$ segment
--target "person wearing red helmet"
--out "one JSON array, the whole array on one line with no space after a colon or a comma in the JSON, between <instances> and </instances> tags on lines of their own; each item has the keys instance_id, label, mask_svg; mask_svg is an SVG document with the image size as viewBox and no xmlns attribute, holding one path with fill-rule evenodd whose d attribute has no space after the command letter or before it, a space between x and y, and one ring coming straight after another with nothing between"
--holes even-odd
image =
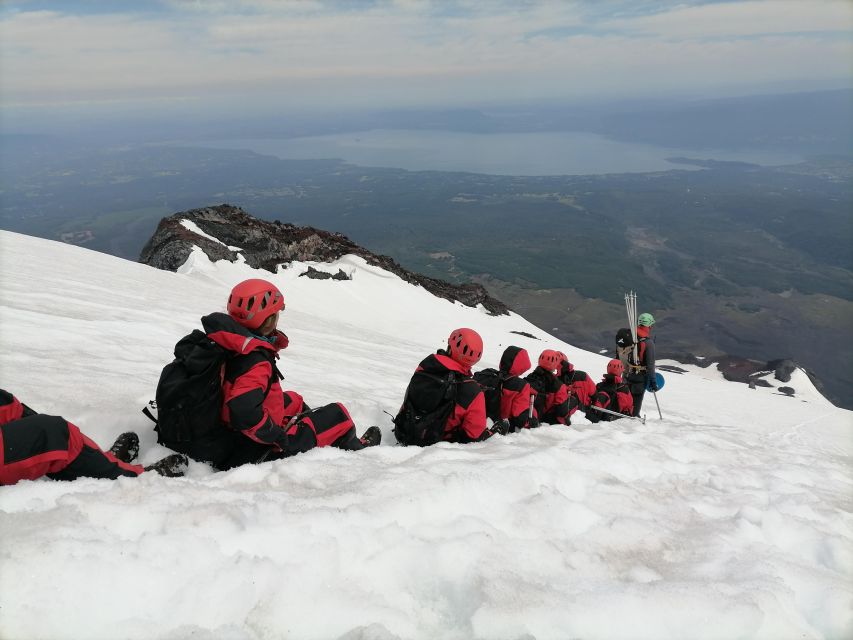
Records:
<instances>
[{"instance_id":1,"label":"person wearing red helmet","mask_svg":"<svg viewBox=\"0 0 853 640\"><path fill-rule=\"evenodd\" d=\"M623 380L624 366L620 359L613 359L608 362L607 372L597 386L585 415L590 422L609 421L620 419L614 415L595 410L595 406L629 416L633 415L633 399L628 385Z\"/></svg>"},{"instance_id":2,"label":"person wearing red helmet","mask_svg":"<svg viewBox=\"0 0 853 640\"><path fill-rule=\"evenodd\" d=\"M538 365L525 379L536 394L534 405L540 423L559 424L569 424L569 416L568 389L557 376L562 361L559 352L547 348L539 356Z\"/></svg>"},{"instance_id":3,"label":"person wearing red helmet","mask_svg":"<svg viewBox=\"0 0 853 640\"><path fill-rule=\"evenodd\" d=\"M121 477L135 477L146 471L153 471L166 476L174 477L182 475L187 463L186 457L179 454L173 454L147 467L132 463L139 451L139 438L134 432L127 432L120 435L109 451L104 451L75 425L59 416L40 414L21 402L10 392L0 389L0 485L11 485L23 480L33 480L44 477L56 480L72 480L83 477L114 479Z\"/></svg>"},{"instance_id":4,"label":"person wearing red helmet","mask_svg":"<svg viewBox=\"0 0 853 640\"><path fill-rule=\"evenodd\" d=\"M319 446L332 446L352 450L380 444L381 433L378 427L370 427L361 438L357 437L354 423L344 405L336 402L314 410L309 409L299 393L282 389L280 382L283 377L276 365L279 353L289 345L288 337L277 328L280 313L285 309L284 296L274 284L262 279L248 279L236 285L228 296L227 313L216 312L201 318L202 326L207 337L227 353L221 379L223 402L221 409L221 424L206 425L203 433L192 432L188 438L171 440L160 433L163 444L221 469L292 455Z\"/></svg>"},{"instance_id":5,"label":"person wearing red helmet","mask_svg":"<svg viewBox=\"0 0 853 640\"><path fill-rule=\"evenodd\" d=\"M569 395L569 416L573 415L579 407L585 410L589 405L592 395L595 393L596 385L592 379L586 372L576 369L569 361L566 355L559 351L561 359L561 367L558 377L567 388Z\"/></svg>"},{"instance_id":6,"label":"person wearing red helmet","mask_svg":"<svg viewBox=\"0 0 853 640\"><path fill-rule=\"evenodd\" d=\"M472 376L471 367L480 360L483 350L483 340L477 332L468 328L460 328L451 332L445 349L441 349L422 360L412 377L407 389L402 406L394 420L396 437L401 444L425 446L441 441L464 443L483 440L491 436L492 432L487 427L487 419L483 392Z\"/></svg>"}]
</instances>

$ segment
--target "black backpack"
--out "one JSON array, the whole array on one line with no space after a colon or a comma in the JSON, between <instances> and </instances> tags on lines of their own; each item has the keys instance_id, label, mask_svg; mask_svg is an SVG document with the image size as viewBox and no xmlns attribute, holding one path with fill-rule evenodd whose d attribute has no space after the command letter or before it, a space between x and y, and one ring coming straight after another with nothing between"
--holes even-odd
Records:
<instances>
[{"instance_id":1,"label":"black backpack","mask_svg":"<svg viewBox=\"0 0 853 640\"><path fill-rule=\"evenodd\" d=\"M631 330L628 328L622 328L617 331L615 338L616 345L621 348L625 348L634 344L633 336Z\"/></svg>"},{"instance_id":2,"label":"black backpack","mask_svg":"<svg viewBox=\"0 0 853 640\"><path fill-rule=\"evenodd\" d=\"M453 372L448 372L444 377L422 371L416 371L409 385L400 411L394 419L394 433L397 440L401 445L429 446L441 440L447 420L455 407L458 387L461 382ZM425 388L419 387L418 398L411 398L411 387L417 377L429 382Z\"/></svg>"},{"instance_id":3,"label":"black backpack","mask_svg":"<svg viewBox=\"0 0 853 640\"><path fill-rule=\"evenodd\" d=\"M558 390L554 388L555 382L554 377L538 367L528 374L525 379L530 385L536 396L534 400L534 406L539 416L543 415L545 407L546 395Z\"/></svg>"},{"instance_id":4,"label":"black backpack","mask_svg":"<svg viewBox=\"0 0 853 640\"><path fill-rule=\"evenodd\" d=\"M476 381L484 392L487 417L494 422L498 422L501 418L500 413L500 403L502 394L503 384L506 378L502 373L493 368L488 368L475 372L473 376Z\"/></svg>"},{"instance_id":5,"label":"black backpack","mask_svg":"<svg viewBox=\"0 0 853 640\"><path fill-rule=\"evenodd\" d=\"M232 354L217 344L200 330L195 330L177 343L174 350L175 360L164 367L158 383L156 394L158 443L162 444L187 442L201 438L223 428L221 413L224 398L222 387L225 365Z\"/></svg>"}]
</instances>

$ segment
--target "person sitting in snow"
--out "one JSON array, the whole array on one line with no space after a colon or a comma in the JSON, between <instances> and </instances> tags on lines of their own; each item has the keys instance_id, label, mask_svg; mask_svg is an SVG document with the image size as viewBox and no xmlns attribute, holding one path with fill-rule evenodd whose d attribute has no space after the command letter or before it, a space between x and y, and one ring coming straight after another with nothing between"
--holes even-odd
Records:
<instances>
[{"instance_id":1,"label":"person sitting in snow","mask_svg":"<svg viewBox=\"0 0 853 640\"><path fill-rule=\"evenodd\" d=\"M115 479L123 476L135 477L146 471L154 471L164 476L175 477L183 475L188 461L184 455L173 454L147 467L133 464L139 450L139 440L135 433L127 432L120 435L110 449L105 452L75 425L60 417L40 414L21 402L10 392L0 389L0 485L11 485L23 480L33 480L44 476L57 480L72 480L82 477Z\"/></svg>"},{"instance_id":2,"label":"person sitting in snow","mask_svg":"<svg viewBox=\"0 0 853 640\"><path fill-rule=\"evenodd\" d=\"M589 404L592 396L595 392L596 386L592 379L586 372L575 369L563 352L557 352L561 359L561 366L558 377L567 388L569 395L569 417L575 413L579 407L585 411Z\"/></svg>"},{"instance_id":3,"label":"person sitting in snow","mask_svg":"<svg viewBox=\"0 0 853 640\"><path fill-rule=\"evenodd\" d=\"M561 358L558 352L547 348L539 356L538 365L526 378L532 389L536 394L534 406L540 422L552 424L570 424L568 399L569 395L567 388L556 374L561 365Z\"/></svg>"},{"instance_id":4,"label":"person sitting in snow","mask_svg":"<svg viewBox=\"0 0 853 640\"><path fill-rule=\"evenodd\" d=\"M412 377L406 391L403 403L394 421L396 439L403 445L427 446L440 441L464 443L484 440L496 433L506 433L506 426L499 422L491 430L487 428L487 418L483 391L472 376L471 367L480 360L483 350L483 340L477 332L468 328L459 328L450 333L446 349L441 349L422 360Z\"/></svg>"},{"instance_id":5,"label":"person sitting in snow","mask_svg":"<svg viewBox=\"0 0 853 640\"><path fill-rule=\"evenodd\" d=\"M527 351L517 346L508 346L502 355L499 365L499 370L503 380L500 402L500 418L508 421L510 429L518 431L524 428L534 428L539 426L538 416L535 409L532 405L532 399L535 394L528 382L520 377L531 367L531 362Z\"/></svg>"},{"instance_id":6,"label":"person sitting in snow","mask_svg":"<svg viewBox=\"0 0 853 640\"><path fill-rule=\"evenodd\" d=\"M587 419L592 422L619 420L619 416L596 410L597 407L628 416L633 415L633 400L628 385L621 379L624 368L622 362L618 359L611 359L607 366L607 372L603 377L602 381L597 384L586 414Z\"/></svg>"},{"instance_id":7,"label":"person sitting in snow","mask_svg":"<svg viewBox=\"0 0 853 640\"><path fill-rule=\"evenodd\" d=\"M222 404L218 423L204 425L202 434L193 429L189 434L170 433L161 420L158 429L161 443L221 470L296 454L316 447L331 446L349 450L358 450L380 444L381 432L378 427L370 427L358 438L354 423L344 405L336 402L311 411L304 402L302 396L294 391L283 391L279 381L283 378L276 365L280 351L288 346L288 337L276 327L285 305L283 294L273 283L262 279L250 279L237 284L229 294L226 313L216 312L201 318L205 336L228 354L221 374ZM191 334L176 346L176 355L191 367L194 358L201 360L204 356L205 345L192 346L179 355L181 343L192 338ZM163 409L158 399L158 411L163 417Z\"/></svg>"}]
</instances>

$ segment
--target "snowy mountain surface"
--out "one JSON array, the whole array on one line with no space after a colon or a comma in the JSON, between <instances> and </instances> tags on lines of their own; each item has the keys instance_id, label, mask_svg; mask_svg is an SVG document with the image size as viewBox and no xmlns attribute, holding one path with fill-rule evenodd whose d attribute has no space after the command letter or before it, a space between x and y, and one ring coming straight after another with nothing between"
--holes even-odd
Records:
<instances>
[{"instance_id":1,"label":"snowy mountain surface","mask_svg":"<svg viewBox=\"0 0 853 640\"><path fill-rule=\"evenodd\" d=\"M284 291L287 305L280 326L292 340L281 361L285 387L302 392L311 406L342 400L362 430L373 423L383 428L383 446L356 453L327 448L279 461L218 473L196 462L182 480L146 474L137 479L24 482L0 489L0 638L206 639L577 638L590 639L853 638L853 415L822 400L803 374L793 381L798 398L721 380L705 368L669 375L659 397L664 419L659 421L652 396L646 397L647 424L629 420L592 425L576 413L572 427L548 427L470 445L443 444L423 449L394 446L391 422L414 367L458 326L474 327L487 344L481 366L496 366L504 347L517 343L536 357L544 347L564 350L577 367L600 379L607 359L563 344L516 315L498 316L448 302L350 256L318 269L351 273L350 282L298 278L308 265L296 264L274 276L239 263L212 263L198 250L177 274L55 242L0 231L0 385L40 412L64 415L106 448L120 432L131 429L141 434L143 464L165 455L140 409L154 394L157 379L177 340L198 326L200 316L223 309L229 288L246 277L269 277Z\"/></svg>"}]
</instances>

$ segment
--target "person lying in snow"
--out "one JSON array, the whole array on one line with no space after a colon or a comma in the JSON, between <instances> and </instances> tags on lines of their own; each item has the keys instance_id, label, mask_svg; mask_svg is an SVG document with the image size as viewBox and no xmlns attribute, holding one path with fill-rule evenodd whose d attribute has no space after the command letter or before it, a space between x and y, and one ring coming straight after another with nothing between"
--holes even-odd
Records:
<instances>
[{"instance_id":1,"label":"person lying in snow","mask_svg":"<svg viewBox=\"0 0 853 640\"><path fill-rule=\"evenodd\" d=\"M561 358L558 351L547 349L540 354L537 367L525 378L536 394L534 405L540 422L552 424L570 424L568 399L569 395L567 388L556 374L561 365Z\"/></svg>"},{"instance_id":2,"label":"person lying in snow","mask_svg":"<svg viewBox=\"0 0 853 640\"><path fill-rule=\"evenodd\" d=\"M275 285L263 279L250 279L235 285L227 299L227 313L216 312L200 319L205 332L195 331L177 344L175 350L176 360L164 369L157 389L158 439L162 444L221 470L296 454L317 447L332 446L353 451L380 444L381 432L378 427L369 427L359 439L354 423L344 405L335 403L311 410L296 391L284 391L279 382L283 377L276 366L280 351L288 346L289 340L277 327L280 314L285 308L284 296ZM186 408L194 403L188 394L202 384L215 385L213 390L202 388L198 397L214 403L212 414L205 412L203 406Z\"/></svg>"},{"instance_id":3,"label":"person lying in snow","mask_svg":"<svg viewBox=\"0 0 853 640\"><path fill-rule=\"evenodd\" d=\"M618 359L612 359L607 366L607 372L603 377L602 381L598 383L589 408L586 412L586 416L589 421L595 423L599 421L612 421L620 418L611 414L595 410L595 407L599 407L628 416L633 414L633 401L629 387L621 378L624 368L622 362Z\"/></svg>"},{"instance_id":4,"label":"person lying in snow","mask_svg":"<svg viewBox=\"0 0 853 640\"><path fill-rule=\"evenodd\" d=\"M472 376L471 367L480 360L483 350L483 340L477 332L468 328L460 328L451 332L446 349L441 349L422 360L412 377L406 391L403 403L394 421L396 439L403 445L427 446L440 441L464 443L484 440L496 433L506 434L507 425L498 422L490 431L487 427L487 418L483 391Z\"/></svg>"},{"instance_id":5,"label":"person lying in snow","mask_svg":"<svg viewBox=\"0 0 853 640\"><path fill-rule=\"evenodd\" d=\"M596 390L596 385L591 378L586 372L575 369L563 352L557 352L561 359L561 366L558 377L568 390L569 396L569 417L575 413L580 406L584 411L589 405L592 396Z\"/></svg>"},{"instance_id":6,"label":"person lying in snow","mask_svg":"<svg viewBox=\"0 0 853 640\"><path fill-rule=\"evenodd\" d=\"M148 467L131 464L139 452L139 440L135 433L127 432L120 435L109 451L105 452L73 424L58 416L39 414L19 401L16 396L0 388L0 485L12 485L21 480L32 480L45 476L57 480L72 480L82 477L115 479L122 476L135 477L146 471L154 471L164 476L175 477L183 475L188 461L184 455L173 454Z\"/></svg>"}]
</instances>

